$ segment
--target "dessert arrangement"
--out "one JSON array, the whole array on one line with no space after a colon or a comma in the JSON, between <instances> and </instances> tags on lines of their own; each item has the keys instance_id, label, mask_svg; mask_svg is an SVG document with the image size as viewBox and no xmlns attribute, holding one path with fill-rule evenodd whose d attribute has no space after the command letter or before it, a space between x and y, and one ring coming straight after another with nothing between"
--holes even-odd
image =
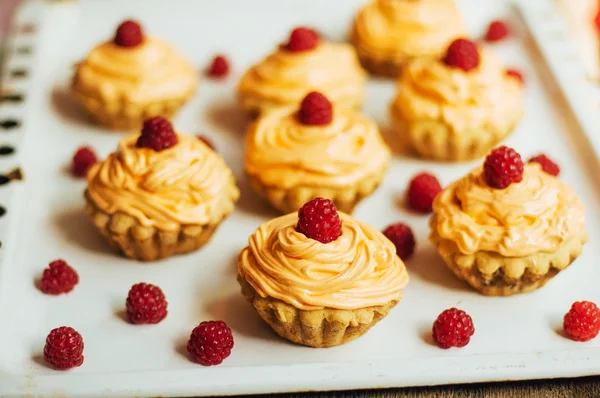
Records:
<instances>
[{"instance_id":1,"label":"dessert arrangement","mask_svg":"<svg viewBox=\"0 0 600 398\"><path fill-rule=\"evenodd\" d=\"M570 179L560 178L561 168L548 152L533 156L506 139L527 133L526 83L521 71L507 67L494 46L513 39L509 24L501 20L491 21L481 37L468 36L461 13L453 0L371 0L359 9L348 25L348 42L335 42L311 26L289 26L276 49L261 48L267 56L235 75L236 55L218 52L204 65L195 65L172 43L145 35L153 26L129 18L117 26L113 38L96 46L74 67L69 94L99 130L92 134L115 137L110 154L100 156L93 138L70 158L70 174L81 181L81 214L95 234L116 250L101 253L140 268L138 281L121 292L122 323L147 331L158 330L171 317L179 316L178 305L160 280L151 282L144 270L163 266L176 273L176 262L185 255L200 268L213 259L202 255L235 212L250 213L246 204L252 196L275 211L254 224L253 230L229 228L226 233L247 238L247 244L230 251L232 262L228 281L244 304L244 319L254 318L282 344L327 349L349 343L357 348L372 335L371 328L391 333L387 322L407 306L418 306L420 298L411 289L414 274L431 266L414 253L426 249L453 281L481 299L530 294L577 265L591 231L581 194ZM192 108L199 81L216 86L229 81L244 123L234 143L242 168L238 167L214 145L206 130L179 131L178 110ZM200 318L188 332L182 350L187 359L204 366L221 365L235 350L239 331L229 318ZM458 349L481 337L477 332L478 315L454 298L432 318L429 314L422 342L436 349ZM64 322L48 332L43 349L43 364L58 371L87 366L85 345L95 344L77 325ZM67 256L53 260L30 287L38 289L43 299L67 302L85 281L85 275ZM600 331L600 308L582 298L562 317L561 338L584 342L594 339ZM406 155L418 159L421 171L407 170L399 188L382 193L410 215L400 220L387 215L385 228L366 217L384 181L395 180ZM392 123L385 125L365 105L370 99L366 84L372 77L395 89L384 110ZM453 182L431 172L442 167L453 171ZM470 172L452 168L467 161ZM408 151L398 154L398 143ZM442 276L429 282L440 285ZM425 226L429 240L422 238Z\"/></svg>"}]
</instances>

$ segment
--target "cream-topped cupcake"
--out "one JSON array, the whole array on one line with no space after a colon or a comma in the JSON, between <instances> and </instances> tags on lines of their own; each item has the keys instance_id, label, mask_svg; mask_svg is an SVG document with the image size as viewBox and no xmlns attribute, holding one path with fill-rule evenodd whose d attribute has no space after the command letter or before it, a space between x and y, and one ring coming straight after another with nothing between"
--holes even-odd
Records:
<instances>
[{"instance_id":1,"label":"cream-topped cupcake","mask_svg":"<svg viewBox=\"0 0 600 398\"><path fill-rule=\"evenodd\" d=\"M320 196L333 200L340 210L350 213L360 200L373 192L381 182L388 167L390 159L390 151L382 139L377 125L367 117L351 109L333 105L320 93L314 92L305 97L300 106L283 107L263 115L250 126L246 137L245 168L251 182L257 192L283 213L293 212L312 198Z\"/></svg>"},{"instance_id":2,"label":"cream-topped cupcake","mask_svg":"<svg viewBox=\"0 0 600 398\"><path fill-rule=\"evenodd\" d=\"M372 73L392 77L398 76L404 66L415 58L426 57L438 58L443 54L451 41L463 34L461 16L453 0L373 0L358 13L353 26L352 40L356 48L362 64Z\"/></svg>"},{"instance_id":3,"label":"cream-topped cupcake","mask_svg":"<svg viewBox=\"0 0 600 398\"><path fill-rule=\"evenodd\" d=\"M198 81L198 72L169 45L160 41L144 36L139 25L133 21L126 21L120 25L114 39L103 43L91 50L86 59L77 65L72 84L72 89L79 101L92 117L101 124L118 129L135 129L140 127L145 119L154 116L170 117L194 94Z\"/></svg>"},{"instance_id":4,"label":"cream-topped cupcake","mask_svg":"<svg viewBox=\"0 0 600 398\"><path fill-rule=\"evenodd\" d=\"M545 172L541 164L535 161L523 166L520 156L511 148L501 147L491 152L483 167L479 167L446 188L436 198L433 205L434 215L431 220L431 239L447 265L457 276L482 293L488 295L509 295L537 289L569 265L582 251L583 244L587 241L584 206L573 190L554 176Z\"/></svg>"},{"instance_id":5,"label":"cream-topped cupcake","mask_svg":"<svg viewBox=\"0 0 600 398\"><path fill-rule=\"evenodd\" d=\"M501 141L511 133L524 114L522 86L520 80L510 75L492 52L488 49L478 49L475 43L464 39L457 39L449 48L445 58L421 58L410 63L405 69L397 85L398 93L391 106L391 114L395 124L395 130L401 140L409 143L423 157L437 160L452 161L462 161L482 157Z\"/></svg>"},{"instance_id":6,"label":"cream-topped cupcake","mask_svg":"<svg viewBox=\"0 0 600 398\"><path fill-rule=\"evenodd\" d=\"M392 243L377 230L343 213L337 213L332 201L318 198L306 203L299 212L286 215L262 224L249 239L249 244L238 257L238 279L242 287L242 293L253 305L261 317L280 336L293 342L314 347L328 347L343 344L364 334L393 308L402 297L402 290L408 283L408 274Z\"/></svg>"},{"instance_id":7,"label":"cream-topped cupcake","mask_svg":"<svg viewBox=\"0 0 600 398\"><path fill-rule=\"evenodd\" d=\"M246 72L239 83L238 94L242 107L253 116L281 106L297 105L310 91L318 90L324 93L333 102L339 106L354 108L359 107L363 102L366 74L361 67L353 48L349 44L327 42L320 39L317 33L307 28L296 28L291 34L288 43L281 46L274 52Z\"/></svg>"},{"instance_id":8,"label":"cream-topped cupcake","mask_svg":"<svg viewBox=\"0 0 600 398\"><path fill-rule=\"evenodd\" d=\"M119 143L117 151L109 155L107 159L93 166L88 173L88 185L85 195L87 202L87 212L104 237L128 257L148 261L196 250L206 243L221 222L232 212L239 195L232 173L222 158L199 138L175 133L167 119L156 117L145 122L142 134L129 135Z\"/></svg>"}]
</instances>

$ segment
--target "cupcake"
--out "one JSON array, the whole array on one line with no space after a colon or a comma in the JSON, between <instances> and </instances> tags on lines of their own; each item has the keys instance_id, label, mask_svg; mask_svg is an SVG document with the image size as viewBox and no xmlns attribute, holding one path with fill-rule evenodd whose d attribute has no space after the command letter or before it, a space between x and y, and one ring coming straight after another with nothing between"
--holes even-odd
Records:
<instances>
[{"instance_id":1,"label":"cupcake","mask_svg":"<svg viewBox=\"0 0 600 398\"><path fill-rule=\"evenodd\" d=\"M587 240L584 205L571 188L544 170L544 165L535 160L524 166L518 153L508 147L500 147L490 153L482 167L478 167L442 191L434 200L430 239L445 262L458 278L465 281L473 288L486 295L504 296L531 291L540 287L571 264L582 253L582 247Z\"/></svg>"},{"instance_id":2,"label":"cupcake","mask_svg":"<svg viewBox=\"0 0 600 398\"><path fill-rule=\"evenodd\" d=\"M377 230L343 213L337 212L333 203L327 199L316 198L303 206L298 212L276 218L261 225L249 239L249 245L238 256L238 280L241 285L242 294L250 301L262 319L280 336L295 343L315 347L329 347L346 343L364 334L390 311L399 301L409 278L402 260L397 256L394 245Z\"/></svg>"},{"instance_id":3,"label":"cupcake","mask_svg":"<svg viewBox=\"0 0 600 398\"><path fill-rule=\"evenodd\" d=\"M171 117L195 92L198 81L198 75L194 68L175 51L170 45L144 36L139 24L133 21L126 21L119 26L114 39L103 43L93 49L84 60L77 65L72 84L72 89L76 97L89 114L100 124L117 129L139 129L144 120L153 116Z\"/></svg>"},{"instance_id":4,"label":"cupcake","mask_svg":"<svg viewBox=\"0 0 600 398\"><path fill-rule=\"evenodd\" d=\"M324 95L313 91L305 97L300 106L283 107L263 115L250 125L246 137L245 168L250 181L255 190L274 207L284 213L294 212L310 199L320 196L333 200L339 210L350 213L359 201L373 192L381 182L388 167L391 153L382 139L377 126L373 121L349 108L334 106Z\"/></svg>"},{"instance_id":5,"label":"cupcake","mask_svg":"<svg viewBox=\"0 0 600 398\"><path fill-rule=\"evenodd\" d=\"M414 59L423 57L440 58L450 42L460 36L463 31L461 17L453 0L373 0L359 12L354 22L352 38L363 66L373 74L391 77L395 77L399 75L405 65Z\"/></svg>"},{"instance_id":6,"label":"cupcake","mask_svg":"<svg viewBox=\"0 0 600 398\"><path fill-rule=\"evenodd\" d=\"M349 44L332 43L321 40L316 32L307 28L296 28L291 34L288 43L280 46L276 51L246 72L239 83L238 94L242 106L250 115L255 116L262 112L283 106L296 105L309 92L319 89L337 105L352 108L360 107L363 100L366 74L360 65L354 50Z\"/></svg>"},{"instance_id":7,"label":"cupcake","mask_svg":"<svg viewBox=\"0 0 600 398\"><path fill-rule=\"evenodd\" d=\"M423 58L415 60L406 67L398 83L398 93L391 106L391 112L397 134L402 142L408 143L424 158L446 161L459 161L470 160L482 157L511 133L524 114L523 95L521 81L508 73L491 51L485 48L479 49L475 43L465 39L458 39L450 45L444 58Z\"/></svg>"},{"instance_id":8,"label":"cupcake","mask_svg":"<svg viewBox=\"0 0 600 398\"><path fill-rule=\"evenodd\" d=\"M85 195L87 202L86 210L95 225L107 240L129 258L150 261L197 250L207 242L218 226L232 211L239 194L232 173L222 158L199 138L175 133L170 123L162 117L154 117L144 123L141 134L129 136L120 141L117 151L109 155L107 159L94 165L87 174L88 185Z\"/></svg>"}]
</instances>

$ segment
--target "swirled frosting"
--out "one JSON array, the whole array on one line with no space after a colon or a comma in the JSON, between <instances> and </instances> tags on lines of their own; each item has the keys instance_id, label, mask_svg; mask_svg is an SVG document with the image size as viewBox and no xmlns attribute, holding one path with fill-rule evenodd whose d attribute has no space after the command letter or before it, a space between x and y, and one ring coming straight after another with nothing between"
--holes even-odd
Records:
<instances>
[{"instance_id":1,"label":"swirled frosting","mask_svg":"<svg viewBox=\"0 0 600 398\"><path fill-rule=\"evenodd\" d=\"M109 214L121 212L134 217L144 226L157 228L166 231L178 229L182 225L202 225L220 221L222 217L232 211L234 201L238 195L237 189L232 186L232 174L222 158L195 136L178 135L179 142L174 146L158 152L148 148L137 148L136 143L138 135L131 135L119 143L117 152L110 154L106 160L93 166L88 174L88 196L99 209Z\"/></svg>"},{"instance_id":2,"label":"swirled frosting","mask_svg":"<svg viewBox=\"0 0 600 398\"><path fill-rule=\"evenodd\" d=\"M455 242L462 254L471 254L481 250L495 252L507 257L518 257L530 255L539 252L554 252L561 243L569 240L584 227L585 213L583 205L572 189L556 178L544 172L537 163L529 163L525 168L522 181L511 185L505 189L492 189L485 183L481 167L476 169L466 176L443 190L434 201L433 210L437 217L437 232L441 237Z\"/></svg>"},{"instance_id":3,"label":"swirled frosting","mask_svg":"<svg viewBox=\"0 0 600 398\"><path fill-rule=\"evenodd\" d=\"M111 41L106 42L94 48L83 62L78 65L74 81L74 89L84 95L102 98L106 102L115 102L123 99L133 103L150 103L186 97L195 91L198 80L198 73L172 47L162 42L146 38L142 44L133 48L125 48L118 46Z\"/></svg>"},{"instance_id":4,"label":"swirled frosting","mask_svg":"<svg viewBox=\"0 0 600 398\"><path fill-rule=\"evenodd\" d=\"M246 147L245 164L247 173L252 176L257 176L264 184L284 188L291 188L304 185L320 187L342 187L352 185L365 177L373 174L386 167L390 159L390 152L383 140L375 123L365 116L346 108L335 108L333 120L328 126L307 126L300 123L296 116L297 106L275 110L259 118L249 129L246 139Z\"/></svg>"},{"instance_id":5,"label":"swirled frosting","mask_svg":"<svg viewBox=\"0 0 600 398\"><path fill-rule=\"evenodd\" d=\"M259 107L263 110L284 105L298 104L307 93L317 90L327 96L332 102L343 105L356 106L362 102L366 74L359 64L355 51L349 44L331 43L322 41L315 49L299 52L293 52L280 48L265 59L248 70L239 82L238 91L242 102L249 106Z\"/></svg>"},{"instance_id":6,"label":"swirled frosting","mask_svg":"<svg viewBox=\"0 0 600 398\"><path fill-rule=\"evenodd\" d=\"M521 114L523 106L521 85L518 80L506 75L505 69L494 55L488 49L480 49L481 62L478 68L468 72L446 65L441 59L417 59L406 67L398 84L398 94L392 105L392 113L394 117L409 121L432 120L444 122L455 133L466 134L470 131L476 132L482 128L503 132L509 129L515 118L510 116L516 113Z\"/></svg>"},{"instance_id":7,"label":"swirled frosting","mask_svg":"<svg viewBox=\"0 0 600 398\"><path fill-rule=\"evenodd\" d=\"M238 260L238 273L263 297L269 296L283 301L301 310L311 310L329 308L350 310L367 307L384 305L391 301L401 299L401 290L408 284L408 276L404 264L396 254L395 246L377 230L352 218L344 213L339 213L343 223L342 235L336 240L327 244L323 244L296 231L297 215L293 213L272 220L261 225L249 239L249 246L242 251Z\"/></svg>"},{"instance_id":8,"label":"swirled frosting","mask_svg":"<svg viewBox=\"0 0 600 398\"><path fill-rule=\"evenodd\" d=\"M421 56L439 56L444 52L452 40L460 36L463 32L460 14L453 0L374 0L363 8L356 17L354 28L354 41L360 54L365 54L372 58L388 60L394 60L401 62L409 58Z\"/></svg>"}]
</instances>

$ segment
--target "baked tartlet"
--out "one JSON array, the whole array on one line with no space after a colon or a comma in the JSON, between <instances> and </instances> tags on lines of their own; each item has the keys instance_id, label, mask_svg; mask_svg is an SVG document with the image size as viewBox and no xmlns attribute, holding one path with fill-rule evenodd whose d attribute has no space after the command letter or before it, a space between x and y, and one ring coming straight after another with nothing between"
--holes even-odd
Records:
<instances>
[{"instance_id":1,"label":"baked tartlet","mask_svg":"<svg viewBox=\"0 0 600 398\"><path fill-rule=\"evenodd\" d=\"M280 108L264 114L250 125L246 136L245 169L253 188L274 207L284 213L293 212L309 200L319 196L333 200L340 211L351 213L357 203L376 189L387 171L391 155L379 132L377 125L367 117L349 108L334 106L321 93L313 92L306 96L301 105Z\"/></svg>"},{"instance_id":2,"label":"baked tartlet","mask_svg":"<svg viewBox=\"0 0 600 398\"><path fill-rule=\"evenodd\" d=\"M194 94L198 83L198 72L169 45L160 41L143 36L140 25L133 21L126 21L120 25L114 39L103 43L91 50L85 59L77 65L72 84L72 90L80 103L98 123L116 129L139 129L144 120L153 116L161 116L169 118Z\"/></svg>"},{"instance_id":3,"label":"baked tartlet","mask_svg":"<svg viewBox=\"0 0 600 398\"><path fill-rule=\"evenodd\" d=\"M328 42L321 40L316 32L306 28L296 28L291 34L288 43L280 46L277 50L249 69L240 80L238 87L238 97L243 108L252 116L283 106L297 105L307 93L318 89L339 106L354 108L360 107L363 101L366 77L366 73L360 65L354 49L349 44Z\"/></svg>"},{"instance_id":4,"label":"baked tartlet","mask_svg":"<svg viewBox=\"0 0 600 398\"><path fill-rule=\"evenodd\" d=\"M446 161L459 161L470 160L482 157L511 133L524 114L522 86L520 80L510 75L491 51L485 48L479 49L475 43L464 39L458 39L450 45L445 58L421 58L410 63L405 69L397 85L398 93L391 106L391 114L395 125L394 129L402 142L409 143L418 154L425 158Z\"/></svg>"},{"instance_id":5,"label":"baked tartlet","mask_svg":"<svg viewBox=\"0 0 600 398\"><path fill-rule=\"evenodd\" d=\"M129 258L150 261L197 250L207 242L219 225L233 210L239 195L232 173L221 157L196 136L189 136L173 132L171 124L165 118L155 117L145 122L142 134L130 135L119 142L117 151L109 155L107 159L94 165L87 174L88 185L85 195L87 202L86 210L96 227L107 240Z\"/></svg>"},{"instance_id":6,"label":"baked tartlet","mask_svg":"<svg viewBox=\"0 0 600 398\"><path fill-rule=\"evenodd\" d=\"M330 347L346 343L364 334L390 311L402 297L402 289L408 284L408 274L402 261L396 254L394 245L377 230L343 213L337 213L332 202L318 197L307 204L298 212L276 218L261 225L249 239L249 245L238 256L238 280L241 285L242 294L250 301L262 319L280 336L295 343L315 347Z\"/></svg>"},{"instance_id":7,"label":"baked tartlet","mask_svg":"<svg viewBox=\"0 0 600 398\"><path fill-rule=\"evenodd\" d=\"M430 238L447 265L459 279L463 280L482 294L504 296L531 291L541 287L553 277L572 263L582 253L582 247L587 240L584 206L572 189L552 175L544 172L541 164L535 161L523 166L519 155L510 148L502 147L493 151L488 157L483 167L477 168L442 191L436 198L433 205L434 214L430 222L431 230Z\"/></svg>"},{"instance_id":8,"label":"baked tartlet","mask_svg":"<svg viewBox=\"0 0 600 398\"><path fill-rule=\"evenodd\" d=\"M415 58L426 57L439 58L445 51L451 41L462 35L463 31L460 13L453 0L374 0L362 8L355 19L352 34L352 41L357 50L360 59L364 67L374 74L390 77L395 77L400 74L404 66Z\"/></svg>"}]
</instances>

